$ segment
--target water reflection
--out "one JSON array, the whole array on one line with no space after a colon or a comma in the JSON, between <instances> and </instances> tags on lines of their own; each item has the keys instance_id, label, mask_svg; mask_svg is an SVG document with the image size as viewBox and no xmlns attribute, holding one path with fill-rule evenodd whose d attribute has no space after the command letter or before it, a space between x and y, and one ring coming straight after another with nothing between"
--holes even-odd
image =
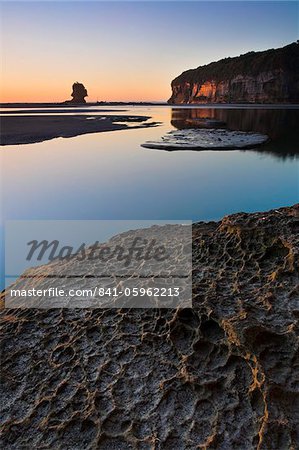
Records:
<instances>
[{"instance_id":1,"label":"water reflection","mask_svg":"<svg viewBox=\"0 0 299 450\"><path fill-rule=\"evenodd\" d=\"M4 264L4 252L1 248L1 235L4 220L60 219L89 220L95 219L124 220L218 220L225 215L237 212L265 211L298 202L298 164L289 158L285 159L274 157L267 152L249 151L184 151L172 152L144 149L139 145L148 140L157 140L172 129L171 120L174 126L185 125L184 118L198 115L213 116L209 109L182 109L161 106L128 108L125 114L152 116L152 120L161 122L161 126L155 127L89 134L67 139L61 138L34 144L4 146L0 153L0 166L4 168L1 175L0 189L2 194L0 229L0 274ZM229 121L235 117L234 111L216 111L215 116ZM274 154L286 143L283 136L273 139ZM235 115L244 119L260 112L241 110ZM290 123L293 119L282 113Z\"/></svg>"},{"instance_id":2,"label":"water reflection","mask_svg":"<svg viewBox=\"0 0 299 450\"><path fill-rule=\"evenodd\" d=\"M204 128L208 127L215 128L227 128L231 130L249 131L253 131L268 135L272 139L268 144L258 149L259 152L267 152L273 155L282 158L299 156L298 123L299 125L299 109L256 109L252 108L244 109L192 108L172 108L171 125L178 129L193 128Z\"/></svg>"}]
</instances>

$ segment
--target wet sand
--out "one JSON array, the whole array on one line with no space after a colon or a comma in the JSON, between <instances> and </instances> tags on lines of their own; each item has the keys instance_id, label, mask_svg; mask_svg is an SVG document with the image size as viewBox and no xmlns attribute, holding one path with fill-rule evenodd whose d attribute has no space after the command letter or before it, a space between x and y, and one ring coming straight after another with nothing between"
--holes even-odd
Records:
<instances>
[{"instance_id":1,"label":"wet sand","mask_svg":"<svg viewBox=\"0 0 299 450\"><path fill-rule=\"evenodd\" d=\"M83 108L77 109L79 108L69 108L61 109L49 108L50 107L43 109L24 109L20 110L20 109L2 111L2 114L8 115L12 114L16 115L25 114L31 115L29 114L40 114L44 113L53 114L67 114L90 113L104 113L111 112L115 113L124 112L128 111L125 109L103 109Z\"/></svg>"},{"instance_id":2,"label":"wet sand","mask_svg":"<svg viewBox=\"0 0 299 450\"><path fill-rule=\"evenodd\" d=\"M153 126L157 124L152 122L144 123L151 117L145 116L134 116L112 115L108 116L98 115L45 115L39 116L35 115L17 116L1 116L1 134L0 145L16 145L40 142L60 137L66 138L91 133L95 133L107 131L121 130L131 128L140 128Z\"/></svg>"}]
</instances>

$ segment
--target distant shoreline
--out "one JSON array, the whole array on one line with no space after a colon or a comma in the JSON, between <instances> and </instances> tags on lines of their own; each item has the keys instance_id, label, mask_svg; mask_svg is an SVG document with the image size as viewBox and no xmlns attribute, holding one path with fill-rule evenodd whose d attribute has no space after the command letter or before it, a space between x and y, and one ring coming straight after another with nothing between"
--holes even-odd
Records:
<instances>
[{"instance_id":1,"label":"distant shoreline","mask_svg":"<svg viewBox=\"0 0 299 450\"><path fill-rule=\"evenodd\" d=\"M153 107L162 106L167 106L171 108L216 108L234 109L238 108L243 109L247 108L258 109L299 109L299 104L283 103L264 104L262 103L200 103L196 104L194 103L190 104L186 103L178 104L172 104L165 102L94 102L96 103L75 104L53 103L0 103L0 108L57 108L78 109L102 106L106 107L117 106L149 106Z\"/></svg>"},{"instance_id":2,"label":"distant shoreline","mask_svg":"<svg viewBox=\"0 0 299 450\"><path fill-rule=\"evenodd\" d=\"M168 105L167 102L95 102L75 104L65 103L62 102L58 103L36 103L32 102L24 103L19 103L13 102L15 103L0 103L0 108L17 108L21 107L32 108L39 107L50 108L54 107L67 108L78 108L100 106L124 106L122 105L131 106L157 106L164 105L162 106Z\"/></svg>"}]
</instances>

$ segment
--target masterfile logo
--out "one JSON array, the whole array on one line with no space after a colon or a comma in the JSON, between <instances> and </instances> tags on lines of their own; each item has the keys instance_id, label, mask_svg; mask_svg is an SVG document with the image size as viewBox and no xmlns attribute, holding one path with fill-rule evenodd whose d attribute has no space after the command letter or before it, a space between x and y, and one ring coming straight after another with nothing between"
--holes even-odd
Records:
<instances>
[{"instance_id":1,"label":"masterfile logo","mask_svg":"<svg viewBox=\"0 0 299 450\"><path fill-rule=\"evenodd\" d=\"M29 308L108 308L147 308L160 307L171 308L192 306L191 288L192 284L192 222L158 221L9 221L6 227L6 263L5 267L6 287L5 306L12 308L16 307Z\"/></svg>"}]
</instances>

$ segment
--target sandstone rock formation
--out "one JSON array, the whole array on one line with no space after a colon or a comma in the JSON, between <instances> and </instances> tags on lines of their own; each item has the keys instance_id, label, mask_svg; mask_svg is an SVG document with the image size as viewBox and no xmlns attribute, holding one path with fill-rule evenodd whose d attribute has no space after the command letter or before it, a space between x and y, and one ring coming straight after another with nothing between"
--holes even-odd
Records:
<instances>
[{"instance_id":1,"label":"sandstone rock formation","mask_svg":"<svg viewBox=\"0 0 299 450\"><path fill-rule=\"evenodd\" d=\"M74 103L79 104L86 103L85 97L88 96L87 90L83 84L78 82L75 82L72 87L72 92L71 97L72 95L72 100L68 101L68 103Z\"/></svg>"},{"instance_id":2,"label":"sandstone rock formation","mask_svg":"<svg viewBox=\"0 0 299 450\"><path fill-rule=\"evenodd\" d=\"M228 58L186 71L172 81L172 95L168 102L172 104L222 103L294 103L299 102L299 43L293 43L285 47L259 52L250 52L238 57Z\"/></svg>"},{"instance_id":3,"label":"sandstone rock formation","mask_svg":"<svg viewBox=\"0 0 299 450\"><path fill-rule=\"evenodd\" d=\"M242 213L228 216L218 223L198 223L193 226L193 308L178 310L157 309L113 310L1 310L4 336L2 342L2 445L4 449L46 448L119 450L144 449L194 449L291 450L299 447L299 380L298 339L299 297L298 286L299 250L299 205L263 213L248 214Z\"/></svg>"}]
</instances>

